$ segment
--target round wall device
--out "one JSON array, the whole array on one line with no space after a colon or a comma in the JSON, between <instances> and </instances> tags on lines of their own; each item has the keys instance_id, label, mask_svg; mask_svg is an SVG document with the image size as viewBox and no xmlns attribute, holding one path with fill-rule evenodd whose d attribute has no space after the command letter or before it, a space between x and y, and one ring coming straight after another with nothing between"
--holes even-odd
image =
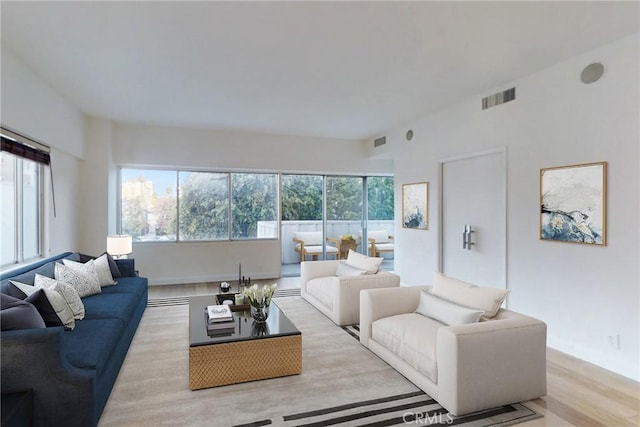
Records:
<instances>
[{"instance_id":1,"label":"round wall device","mask_svg":"<svg viewBox=\"0 0 640 427\"><path fill-rule=\"evenodd\" d=\"M582 82L586 84L590 84L595 82L599 80L604 73L604 66L600 63L592 63L585 67L582 72L580 77Z\"/></svg>"},{"instance_id":2,"label":"round wall device","mask_svg":"<svg viewBox=\"0 0 640 427\"><path fill-rule=\"evenodd\" d=\"M411 141L413 137L413 132L412 130L408 130L406 133L406 139L407 141Z\"/></svg>"}]
</instances>

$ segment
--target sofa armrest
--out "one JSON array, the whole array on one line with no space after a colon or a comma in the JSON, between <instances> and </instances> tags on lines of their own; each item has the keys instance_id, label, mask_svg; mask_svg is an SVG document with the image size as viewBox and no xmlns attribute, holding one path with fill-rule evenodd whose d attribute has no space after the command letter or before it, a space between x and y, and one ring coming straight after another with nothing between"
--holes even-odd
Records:
<instances>
[{"instance_id":1,"label":"sofa armrest","mask_svg":"<svg viewBox=\"0 0 640 427\"><path fill-rule=\"evenodd\" d=\"M337 305L336 310L339 325L354 324L359 323L359 311L357 306L355 311L353 304L359 304L360 297L359 295L361 291L367 289L390 288L396 288L400 286L400 277L393 273L387 272L384 272L373 275L345 276L337 278L339 283L335 290L334 300Z\"/></svg>"},{"instance_id":2,"label":"sofa armrest","mask_svg":"<svg viewBox=\"0 0 640 427\"><path fill-rule=\"evenodd\" d=\"M67 425L90 426L94 424L94 393L95 371L73 367L62 358L60 348L61 335L65 332L62 326L11 331L2 331L1 336L2 344L1 361L2 395L32 390L33 400L33 425L60 425L62 419Z\"/></svg>"},{"instance_id":3,"label":"sofa armrest","mask_svg":"<svg viewBox=\"0 0 640 427\"><path fill-rule=\"evenodd\" d=\"M454 414L462 414L510 402L526 401L546 394L546 324L536 319L505 310L500 319L472 324L442 327L438 330L436 343L438 374L438 401Z\"/></svg>"},{"instance_id":4,"label":"sofa armrest","mask_svg":"<svg viewBox=\"0 0 640 427\"><path fill-rule=\"evenodd\" d=\"M136 275L135 264L135 260L131 258L125 259L114 259L117 265L122 277L135 277Z\"/></svg>"},{"instance_id":5,"label":"sofa armrest","mask_svg":"<svg viewBox=\"0 0 640 427\"><path fill-rule=\"evenodd\" d=\"M371 337L371 324L378 319L395 315L414 312L417 307L419 300L420 291L430 288L422 286L407 286L407 287L372 289L365 289L360 292L360 341L363 345L368 346L368 342Z\"/></svg>"},{"instance_id":6,"label":"sofa armrest","mask_svg":"<svg viewBox=\"0 0 640 427\"><path fill-rule=\"evenodd\" d=\"M331 276L335 276L335 275L339 261L333 260L322 260L318 261L304 261L300 263L301 275L301 291L306 293L306 285L308 281L317 278Z\"/></svg>"}]
</instances>

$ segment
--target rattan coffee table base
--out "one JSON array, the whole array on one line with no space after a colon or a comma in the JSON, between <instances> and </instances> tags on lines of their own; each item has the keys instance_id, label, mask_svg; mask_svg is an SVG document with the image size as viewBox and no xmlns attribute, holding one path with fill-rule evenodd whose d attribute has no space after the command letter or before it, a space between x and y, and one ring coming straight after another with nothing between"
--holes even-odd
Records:
<instances>
[{"instance_id":1,"label":"rattan coffee table base","mask_svg":"<svg viewBox=\"0 0 640 427\"><path fill-rule=\"evenodd\" d=\"M191 390L265 379L297 374L302 372L302 336L298 335L286 336L216 344L189 347L189 381Z\"/></svg>"}]
</instances>

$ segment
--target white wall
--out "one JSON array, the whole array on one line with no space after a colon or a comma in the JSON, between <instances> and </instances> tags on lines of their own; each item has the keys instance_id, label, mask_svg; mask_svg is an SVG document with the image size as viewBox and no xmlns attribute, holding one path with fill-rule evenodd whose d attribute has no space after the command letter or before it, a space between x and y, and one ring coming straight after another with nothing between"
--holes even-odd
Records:
<instances>
[{"instance_id":1,"label":"white wall","mask_svg":"<svg viewBox=\"0 0 640 427\"><path fill-rule=\"evenodd\" d=\"M87 165L84 171L90 191L83 193L86 230L93 221L96 229L84 235L80 246L90 253L102 251L105 230L114 231L117 212L116 187L114 180L116 166L167 167L200 168L204 170L293 172L347 174L392 173L392 161L388 159L375 159L368 157L365 141L190 129L118 123L107 124L104 120L89 119L87 129ZM243 274L256 278L279 277L281 244L278 240L260 241L152 243L135 244L133 254L138 269L153 284L168 284L226 280L237 278L238 263L243 264ZM111 147L112 159L106 151Z\"/></svg>"},{"instance_id":2,"label":"white wall","mask_svg":"<svg viewBox=\"0 0 640 427\"><path fill-rule=\"evenodd\" d=\"M640 258L639 159L640 121L638 35L634 35L487 92L428 117L423 117L387 132L387 150L394 150L396 194L400 194L402 182L430 181L430 230L426 232L396 228L396 246L395 267L405 284L431 283L432 273L438 269L439 191L438 160L499 147L507 147L508 177L508 286L511 290L508 304L509 308L537 317L548 323L548 345L636 380L640 379L639 371L640 275L638 267ZM539 240L539 168L583 163L596 161L608 161L608 245L604 247L543 241ZM481 111L481 97L516 86L516 101ZM591 62L602 62L606 70L601 80L591 85L580 83L580 71ZM608 336L620 334L620 350L608 345ZM416 134L411 142L405 141L404 134L409 127ZM396 197L396 217L400 217L400 200Z\"/></svg>"},{"instance_id":3,"label":"white wall","mask_svg":"<svg viewBox=\"0 0 640 427\"><path fill-rule=\"evenodd\" d=\"M392 173L392 162L388 159L368 159L364 141L297 136L201 130L168 127L114 124L114 162L118 164L139 165L178 166L196 168L231 170L304 172L359 174L387 172Z\"/></svg>"},{"instance_id":4,"label":"white wall","mask_svg":"<svg viewBox=\"0 0 640 427\"><path fill-rule=\"evenodd\" d=\"M79 215L77 208L80 204L78 196L82 180L80 174L80 160L84 155L84 119L82 114L62 96L37 75L11 51L2 45L0 49L1 55L1 121L3 125L40 141L50 146L55 190L56 214L54 218L50 194L47 200L47 209L45 245L45 256L52 255L60 252L76 250L80 233L78 225Z\"/></svg>"}]
</instances>

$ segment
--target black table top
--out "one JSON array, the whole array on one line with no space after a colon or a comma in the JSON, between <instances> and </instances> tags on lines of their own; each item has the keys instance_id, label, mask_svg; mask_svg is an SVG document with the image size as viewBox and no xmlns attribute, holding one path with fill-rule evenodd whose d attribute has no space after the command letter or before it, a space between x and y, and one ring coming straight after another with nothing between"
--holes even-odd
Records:
<instances>
[{"instance_id":1,"label":"black table top","mask_svg":"<svg viewBox=\"0 0 640 427\"><path fill-rule=\"evenodd\" d=\"M233 332L213 333L207 331L205 310L207 306L217 304L216 295L193 296L189 298L189 343L191 347L205 345L269 338L302 334L295 326L282 312L272 300L270 306L270 311L266 323L255 323L249 311L233 311Z\"/></svg>"}]
</instances>

